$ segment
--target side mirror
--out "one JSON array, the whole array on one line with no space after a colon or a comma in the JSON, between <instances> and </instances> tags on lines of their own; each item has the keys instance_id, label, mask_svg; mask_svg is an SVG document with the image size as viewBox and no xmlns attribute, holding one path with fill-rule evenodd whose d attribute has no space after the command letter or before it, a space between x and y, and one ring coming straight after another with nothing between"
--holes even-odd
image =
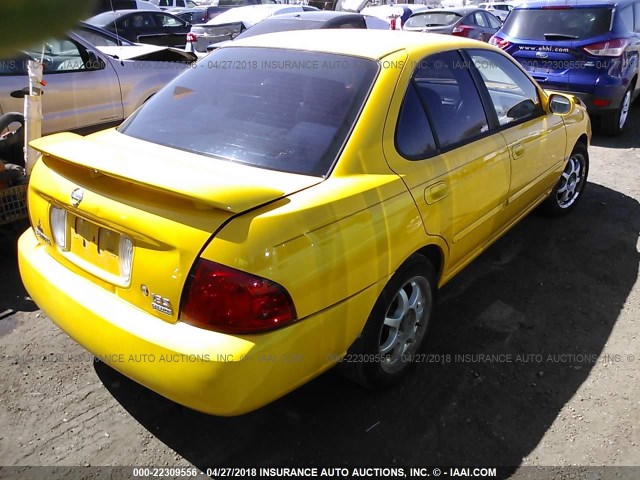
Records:
<instances>
[{"instance_id":1,"label":"side mirror","mask_svg":"<svg viewBox=\"0 0 640 480\"><path fill-rule=\"evenodd\" d=\"M103 70L106 66L105 62L100 58L92 51L87 51L87 60L85 64L85 70L89 71Z\"/></svg>"},{"instance_id":2,"label":"side mirror","mask_svg":"<svg viewBox=\"0 0 640 480\"><path fill-rule=\"evenodd\" d=\"M572 108L572 103L570 99L563 95L557 94L551 94L549 98L549 110L554 114L562 115L566 114L570 112Z\"/></svg>"}]
</instances>

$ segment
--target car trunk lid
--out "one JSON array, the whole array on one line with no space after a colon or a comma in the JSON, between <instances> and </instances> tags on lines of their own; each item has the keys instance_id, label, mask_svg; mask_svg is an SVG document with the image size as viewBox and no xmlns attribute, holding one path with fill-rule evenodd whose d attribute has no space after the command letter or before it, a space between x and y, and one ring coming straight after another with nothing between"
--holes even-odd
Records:
<instances>
[{"instance_id":1,"label":"car trunk lid","mask_svg":"<svg viewBox=\"0 0 640 480\"><path fill-rule=\"evenodd\" d=\"M37 140L31 145L44 154L32 173L29 200L31 220L37 236L51 255L72 270L137 306L167 321L176 321L183 287L192 265L212 235L235 215L316 184L321 178L277 172L208 158L203 163L200 156L125 136L113 130L86 137L65 133ZM57 244L61 234L66 240Z\"/></svg>"}]
</instances>

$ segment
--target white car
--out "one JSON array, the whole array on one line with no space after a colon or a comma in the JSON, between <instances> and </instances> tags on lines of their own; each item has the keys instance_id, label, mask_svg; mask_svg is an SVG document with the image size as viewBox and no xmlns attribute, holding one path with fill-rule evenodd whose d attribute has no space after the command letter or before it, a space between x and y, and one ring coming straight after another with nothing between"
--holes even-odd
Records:
<instances>
[{"instance_id":1,"label":"white car","mask_svg":"<svg viewBox=\"0 0 640 480\"><path fill-rule=\"evenodd\" d=\"M495 16L499 18L503 23L513 8L514 8L515 4L507 2L489 2L487 3L481 3L477 6L480 8L486 10L491 13Z\"/></svg>"},{"instance_id":2,"label":"white car","mask_svg":"<svg viewBox=\"0 0 640 480\"><path fill-rule=\"evenodd\" d=\"M190 0L149 0L149 3L159 7L160 9L165 10L172 8L180 8L178 7L187 8L193 8L198 6L194 1Z\"/></svg>"},{"instance_id":3,"label":"white car","mask_svg":"<svg viewBox=\"0 0 640 480\"><path fill-rule=\"evenodd\" d=\"M389 25L390 29L397 30L401 30L403 24L411 15L418 12L425 11L429 9L426 5L414 4L395 4L391 5L383 5L366 7L360 11L361 14L376 17L384 21Z\"/></svg>"},{"instance_id":4,"label":"white car","mask_svg":"<svg viewBox=\"0 0 640 480\"><path fill-rule=\"evenodd\" d=\"M149 10L160 10L159 7L146 0L101 0L96 3L96 7L93 12L95 15L106 11L128 9Z\"/></svg>"},{"instance_id":5,"label":"white car","mask_svg":"<svg viewBox=\"0 0 640 480\"><path fill-rule=\"evenodd\" d=\"M193 25L187 36L187 50L197 53L206 53L209 45L233 39L245 30L265 19L276 15L314 10L318 10L313 7L299 5L277 4L259 4L257 5L244 6L230 9L216 16L205 24Z\"/></svg>"}]
</instances>

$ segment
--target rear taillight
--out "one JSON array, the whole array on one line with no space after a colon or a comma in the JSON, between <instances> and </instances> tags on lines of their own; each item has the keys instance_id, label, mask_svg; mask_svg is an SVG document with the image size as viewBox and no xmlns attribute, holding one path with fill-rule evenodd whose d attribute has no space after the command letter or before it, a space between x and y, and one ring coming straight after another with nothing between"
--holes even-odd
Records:
<instances>
[{"instance_id":1,"label":"rear taillight","mask_svg":"<svg viewBox=\"0 0 640 480\"><path fill-rule=\"evenodd\" d=\"M621 56L630 43L628 39L614 39L609 41L599 42L582 47L584 51L594 56L617 57Z\"/></svg>"},{"instance_id":2,"label":"rear taillight","mask_svg":"<svg viewBox=\"0 0 640 480\"><path fill-rule=\"evenodd\" d=\"M506 49L510 44L510 42L496 35L493 35L489 40L489 44L496 46L502 49Z\"/></svg>"},{"instance_id":3,"label":"rear taillight","mask_svg":"<svg viewBox=\"0 0 640 480\"><path fill-rule=\"evenodd\" d=\"M197 42L197 38L195 34L190 32L188 34L187 32L186 39L187 43L193 43Z\"/></svg>"},{"instance_id":4,"label":"rear taillight","mask_svg":"<svg viewBox=\"0 0 640 480\"><path fill-rule=\"evenodd\" d=\"M471 32L472 28L471 26L461 25L457 25L459 26L454 27L452 31L452 34L456 36L467 37L468 37Z\"/></svg>"},{"instance_id":5,"label":"rear taillight","mask_svg":"<svg viewBox=\"0 0 640 480\"><path fill-rule=\"evenodd\" d=\"M253 333L267 331L287 325L296 320L296 312L291 298L287 291L280 284L201 258L197 262L186 286L180 320L195 326L226 333Z\"/></svg>"}]
</instances>

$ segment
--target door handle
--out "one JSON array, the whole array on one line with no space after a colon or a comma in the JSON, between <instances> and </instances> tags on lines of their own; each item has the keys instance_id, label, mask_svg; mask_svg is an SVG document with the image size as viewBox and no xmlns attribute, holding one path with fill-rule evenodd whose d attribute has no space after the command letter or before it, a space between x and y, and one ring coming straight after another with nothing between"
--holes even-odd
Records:
<instances>
[{"instance_id":1,"label":"door handle","mask_svg":"<svg viewBox=\"0 0 640 480\"><path fill-rule=\"evenodd\" d=\"M523 145L519 143L516 143L512 148L512 152L514 160L523 156L525 152L525 149Z\"/></svg>"},{"instance_id":2,"label":"door handle","mask_svg":"<svg viewBox=\"0 0 640 480\"><path fill-rule=\"evenodd\" d=\"M432 204L437 202L441 200L447 196L449 192L447 186L444 182L440 182L436 184L426 188L425 193L425 200L427 204Z\"/></svg>"},{"instance_id":3,"label":"door handle","mask_svg":"<svg viewBox=\"0 0 640 480\"><path fill-rule=\"evenodd\" d=\"M29 94L29 87L24 87L23 89L17 90L10 92L10 96L13 98L23 98L27 95Z\"/></svg>"}]
</instances>

